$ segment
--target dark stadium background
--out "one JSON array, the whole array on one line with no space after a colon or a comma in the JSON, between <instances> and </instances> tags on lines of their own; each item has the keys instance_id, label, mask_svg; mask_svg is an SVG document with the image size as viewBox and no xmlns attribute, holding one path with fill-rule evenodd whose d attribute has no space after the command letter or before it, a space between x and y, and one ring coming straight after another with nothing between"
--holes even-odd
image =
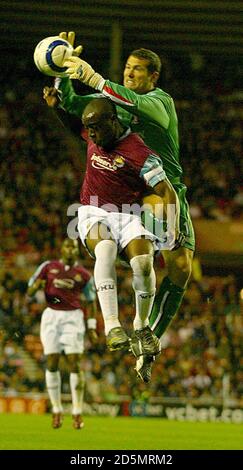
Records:
<instances>
[{"instance_id":1,"label":"dark stadium background","mask_svg":"<svg viewBox=\"0 0 243 470\"><path fill-rule=\"evenodd\" d=\"M197 238L197 251L192 280L179 315L165 336L164 353L156 363L151 385L138 384L134 375L132 358L108 353L105 346L101 320L99 321L100 345L93 350L87 340L88 353L83 362L87 377L87 402L90 407L106 402L120 404L120 413L158 413L158 409L146 405L162 406L164 398L169 405L215 406L219 415L225 407L242 410L243 374L243 319L242 315L243 277L243 198L242 167L243 35L243 1L226 1L100 0L90 2L80 1L5 1L0 2L1 65L0 90L0 139L1 155L0 206L1 216L0 319L2 346L0 380L1 411L28 409L30 393L44 393L44 359L39 339L39 319L44 306L42 297L31 303L26 303L25 293L27 280L39 263L50 257L56 257L69 220L66 214L68 205L78 201L78 193L84 166L84 147L63 130L42 101L42 87L53 82L35 69L32 58L34 46L44 37L68 30L76 30L77 44L84 44L83 57L105 76L120 81L123 64L129 51L138 47L150 47L162 57L163 68L160 83L175 99L179 118L181 138L181 154ZM129 331L133 317L133 304L129 273L119 266L121 317ZM5 397L23 397L22 405L7 404ZM69 393L67 373L63 362L64 390L68 402ZM92 263L82 250L83 262L92 269ZM88 91L76 84L78 92ZM157 272L161 272L161 265L157 261ZM145 406L136 409L137 401Z\"/></svg>"}]
</instances>

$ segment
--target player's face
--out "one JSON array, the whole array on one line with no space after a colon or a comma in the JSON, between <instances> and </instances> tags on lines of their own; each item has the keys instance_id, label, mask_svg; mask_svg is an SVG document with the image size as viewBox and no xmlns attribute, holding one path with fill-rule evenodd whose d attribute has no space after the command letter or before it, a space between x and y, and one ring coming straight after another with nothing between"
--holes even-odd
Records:
<instances>
[{"instance_id":1,"label":"player's face","mask_svg":"<svg viewBox=\"0 0 243 470\"><path fill-rule=\"evenodd\" d=\"M74 262L78 257L79 251L78 244L77 240L74 240L68 239L63 242L61 250L62 257L64 260Z\"/></svg>"},{"instance_id":2,"label":"player's face","mask_svg":"<svg viewBox=\"0 0 243 470\"><path fill-rule=\"evenodd\" d=\"M124 78L123 82L125 87L139 94L143 94L149 92L154 88L156 79L159 73L155 72L151 73L148 69L149 61L145 59L141 59L134 56L129 56L125 66L124 73Z\"/></svg>"},{"instance_id":3,"label":"player's face","mask_svg":"<svg viewBox=\"0 0 243 470\"><path fill-rule=\"evenodd\" d=\"M85 126L88 131L88 136L95 144L104 148L110 147L116 139L116 130L114 120L112 116L100 119L100 116L93 115L92 117L86 117L83 121Z\"/></svg>"}]
</instances>

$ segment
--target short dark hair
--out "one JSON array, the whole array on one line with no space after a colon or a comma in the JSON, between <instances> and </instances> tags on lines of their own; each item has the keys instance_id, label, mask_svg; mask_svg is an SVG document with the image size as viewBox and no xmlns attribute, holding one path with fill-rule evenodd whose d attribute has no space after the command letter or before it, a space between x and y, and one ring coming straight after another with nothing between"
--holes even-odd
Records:
<instances>
[{"instance_id":1,"label":"short dark hair","mask_svg":"<svg viewBox=\"0 0 243 470\"><path fill-rule=\"evenodd\" d=\"M87 109L90 113L91 110L94 111L96 107L96 109L102 117L103 119L107 119L113 116L117 117L117 111L115 103L110 99L104 96L101 95L96 98L92 99L86 106L83 111L82 116L82 120L83 122L83 118L87 113Z\"/></svg>"},{"instance_id":2,"label":"short dark hair","mask_svg":"<svg viewBox=\"0 0 243 470\"><path fill-rule=\"evenodd\" d=\"M134 56L141 59L145 59L149 61L148 68L148 70L152 73L156 71L156 72L160 73L161 69L161 61L158 55L154 52L148 49L142 48L140 48L135 50L130 53L130 56Z\"/></svg>"}]
</instances>

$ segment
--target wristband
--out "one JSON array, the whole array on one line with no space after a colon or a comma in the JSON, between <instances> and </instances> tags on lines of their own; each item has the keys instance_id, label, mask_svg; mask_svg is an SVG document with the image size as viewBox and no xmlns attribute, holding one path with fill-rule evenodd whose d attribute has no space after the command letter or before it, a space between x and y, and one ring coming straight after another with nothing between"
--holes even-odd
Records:
<instances>
[{"instance_id":1,"label":"wristband","mask_svg":"<svg viewBox=\"0 0 243 470\"><path fill-rule=\"evenodd\" d=\"M61 83L61 78L59 77L55 77L54 82L54 88L56 88L58 90Z\"/></svg>"},{"instance_id":2,"label":"wristband","mask_svg":"<svg viewBox=\"0 0 243 470\"><path fill-rule=\"evenodd\" d=\"M87 325L88 329L96 329L97 324L97 320L94 318L88 318L87 321Z\"/></svg>"}]
</instances>

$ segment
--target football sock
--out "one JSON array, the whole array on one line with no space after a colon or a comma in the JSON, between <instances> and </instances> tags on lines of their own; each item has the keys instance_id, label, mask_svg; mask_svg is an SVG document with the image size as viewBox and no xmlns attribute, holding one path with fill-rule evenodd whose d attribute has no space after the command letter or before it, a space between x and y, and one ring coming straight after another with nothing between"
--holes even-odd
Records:
<instances>
[{"instance_id":1,"label":"football sock","mask_svg":"<svg viewBox=\"0 0 243 470\"><path fill-rule=\"evenodd\" d=\"M164 332L179 309L186 289L184 289L172 283L168 277L165 277L156 295L154 303L151 314L149 320L149 324L151 328L157 337L160 339Z\"/></svg>"},{"instance_id":2,"label":"football sock","mask_svg":"<svg viewBox=\"0 0 243 470\"><path fill-rule=\"evenodd\" d=\"M117 281L115 266L117 251L117 246L115 242L111 240L103 240L96 245L95 252L96 260L94 270L94 278L98 297L104 321L105 332L106 336L112 328L121 326L118 317Z\"/></svg>"},{"instance_id":3,"label":"football sock","mask_svg":"<svg viewBox=\"0 0 243 470\"><path fill-rule=\"evenodd\" d=\"M83 412L83 407L84 387L85 383L83 370L78 373L70 373L70 385L72 400L72 415L82 414Z\"/></svg>"},{"instance_id":4,"label":"football sock","mask_svg":"<svg viewBox=\"0 0 243 470\"><path fill-rule=\"evenodd\" d=\"M52 409L53 413L59 413L63 411L61 401L61 378L60 373L59 371L51 372L47 369L45 375L48 394L52 405Z\"/></svg>"},{"instance_id":5,"label":"football sock","mask_svg":"<svg viewBox=\"0 0 243 470\"><path fill-rule=\"evenodd\" d=\"M130 260L130 264L133 272L133 287L135 294L136 312L133 324L134 330L145 328L149 323L148 319L153 305L155 294L156 280L155 273L153 267L153 256L147 254L145 255L139 255L134 257Z\"/></svg>"}]
</instances>

